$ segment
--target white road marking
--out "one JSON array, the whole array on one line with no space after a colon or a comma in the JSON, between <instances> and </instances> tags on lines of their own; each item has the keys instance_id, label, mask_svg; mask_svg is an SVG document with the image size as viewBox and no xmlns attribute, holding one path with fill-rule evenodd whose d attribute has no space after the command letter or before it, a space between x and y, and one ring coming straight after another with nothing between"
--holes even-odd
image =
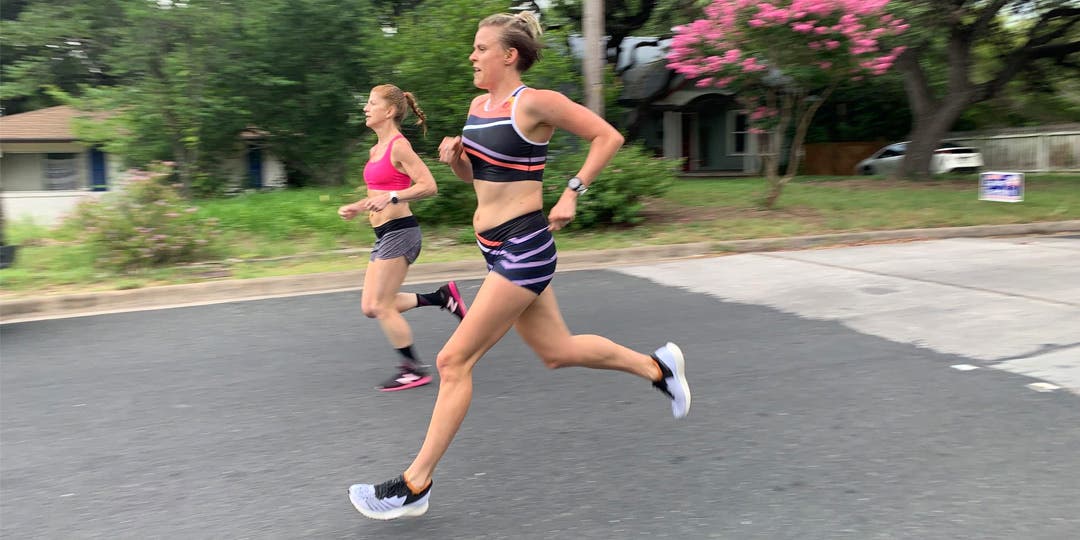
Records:
<instances>
[{"instance_id":1,"label":"white road marking","mask_svg":"<svg viewBox=\"0 0 1080 540\"><path fill-rule=\"evenodd\" d=\"M1041 392L1051 392L1060 389L1060 387L1049 383L1041 382L1027 384L1026 386L1036 391Z\"/></svg>"}]
</instances>

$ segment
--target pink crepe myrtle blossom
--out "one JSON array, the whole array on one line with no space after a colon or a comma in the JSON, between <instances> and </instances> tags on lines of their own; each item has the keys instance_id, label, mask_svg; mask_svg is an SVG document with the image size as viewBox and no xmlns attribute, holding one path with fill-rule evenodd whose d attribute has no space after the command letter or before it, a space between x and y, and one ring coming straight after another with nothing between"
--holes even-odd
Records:
<instances>
[{"instance_id":1,"label":"pink crepe myrtle blossom","mask_svg":"<svg viewBox=\"0 0 1080 540\"><path fill-rule=\"evenodd\" d=\"M762 148L771 147L773 156L781 146L775 139L798 122L802 133L819 106L841 81L880 75L892 68L904 48L894 46L888 41L906 31L909 25L886 11L890 0L712 0L704 9L704 18L676 27L667 58L667 67L701 87L734 87L742 109L746 111L750 132L762 134ZM797 152L802 143L797 133L790 144L789 175L797 163Z\"/></svg>"},{"instance_id":2,"label":"pink crepe myrtle blossom","mask_svg":"<svg viewBox=\"0 0 1080 540\"><path fill-rule=\"evenodd\" d=\"M883 50L882 41L905 31L907 27L903 20L885 12L889 0L776 0L758 3L754 0L714 0L704 9L706 17L676 28L667 60L669 68L691 79L709 79L700 86L718 85L720 81L729 78L754 78L764 76L770 66L783 72L786 65L797 66L812 65L835 76L852 77L862 74L879 74L891 67L898 53L894 50ZM776 47L778 41L786 46Z\"/></svg>"},{"instance_id":3,"label":"pink crepe myrtle blossom","mask_svg":"<svg viewBox=\"0 0 1080 540\"><path fill-rule=\"evenodd\" d=\"M759 106L751 112L749 116L751 120L759 120L773 116L777 114L776 110L772 108L764 106Z\"/></svg>"}]
</instances>

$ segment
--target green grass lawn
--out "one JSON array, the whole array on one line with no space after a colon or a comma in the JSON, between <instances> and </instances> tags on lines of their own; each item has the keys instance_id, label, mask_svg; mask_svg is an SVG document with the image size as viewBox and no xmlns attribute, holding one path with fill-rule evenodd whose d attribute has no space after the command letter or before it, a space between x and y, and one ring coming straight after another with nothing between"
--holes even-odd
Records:
<instances>
[{"instance_id":1,"label":"green grass lawn","mask_svg":"<svg viewBox=\"0 0 1080 540\"><path fill-rule=\"evenodd\" d=\"M1080 175L1031 175L1027 177L1023 203L978 201L975 177L946 178L922 182L895 181L869 177L801 177L786 186L777 207L768 211L758 206L766 187L763 179L682 179L663 198L648 202L643 224L584 231L570 230L557 233L560 250L600 249L719 240L748 239L876 230L1038 222L1080 219ZM322 188L259 193L199 202L199 215L219 218L222 235L218 262L119 274L95 269L93 251L73 241L70 231L46 228L27 223L8 223L8 242L20 245L16 265L0 272L0 284L5 295L33 293L135 288L160 284L192 282L223 277L257 277L361 269L367 262L366 255L355 248L369 248L374 238L365 218L346 223L335 214L338 207L359 197L348 188ZM469 225L436 226L424 225L425 246L419 262L438 262L477 257Z\"/></svg>"}]
</instances>

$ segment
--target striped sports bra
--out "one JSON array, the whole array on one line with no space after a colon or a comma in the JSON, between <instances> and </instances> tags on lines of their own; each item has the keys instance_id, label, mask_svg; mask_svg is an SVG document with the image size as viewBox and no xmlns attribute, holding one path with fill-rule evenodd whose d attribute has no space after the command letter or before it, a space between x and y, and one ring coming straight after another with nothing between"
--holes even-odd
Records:
<instances>
[{"instance_id":1,"label":"striped sports bra","mask_svg":"<svg viewBox=\"0 0 1080 540\"><path fill-rule=\"evenodd\" d=\"M470 108L462 136L463 149L471 162L474 179L498 182L531 181L542 181L548 147L546 142L540 143L529 140L518 129L514 121L517 96L528 87L522 85L516 89L506 101L494 110L488 110L489 100L476 100Z\"/></svg>"},{"instance_id":2,"label":"striped sports bra","mask_svg":"<svg viewBox=\"0 0 1080 540\"><path fill-rule=\"evenodd\" d=\"M391 156L393 143L404 135L399 134L390 140L382 157L377 160L369 160L363 169L363 178L368 188L385 191L404 190L411 186L411 177L399 171L393 166Z\"/></svg>"}]
</instances>

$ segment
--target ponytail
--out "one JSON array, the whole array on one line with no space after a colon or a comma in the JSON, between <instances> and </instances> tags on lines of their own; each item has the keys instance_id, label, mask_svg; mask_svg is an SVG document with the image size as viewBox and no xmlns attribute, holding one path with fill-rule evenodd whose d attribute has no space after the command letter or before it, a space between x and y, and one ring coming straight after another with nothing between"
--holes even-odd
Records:
<instances>
[{"instance_id":1,"label":"ponytail","mask_svg":"<svg viewBox=\"0 0 1080 540\"><path fill-rule=\"evenodd\" d=\"M426 115L418 105L414 94L410 92L403 92L404 99L417 117L418 119L416 124L421 126L423 134L426 135L428 126Z\"/></svg>"}]
</instances>

